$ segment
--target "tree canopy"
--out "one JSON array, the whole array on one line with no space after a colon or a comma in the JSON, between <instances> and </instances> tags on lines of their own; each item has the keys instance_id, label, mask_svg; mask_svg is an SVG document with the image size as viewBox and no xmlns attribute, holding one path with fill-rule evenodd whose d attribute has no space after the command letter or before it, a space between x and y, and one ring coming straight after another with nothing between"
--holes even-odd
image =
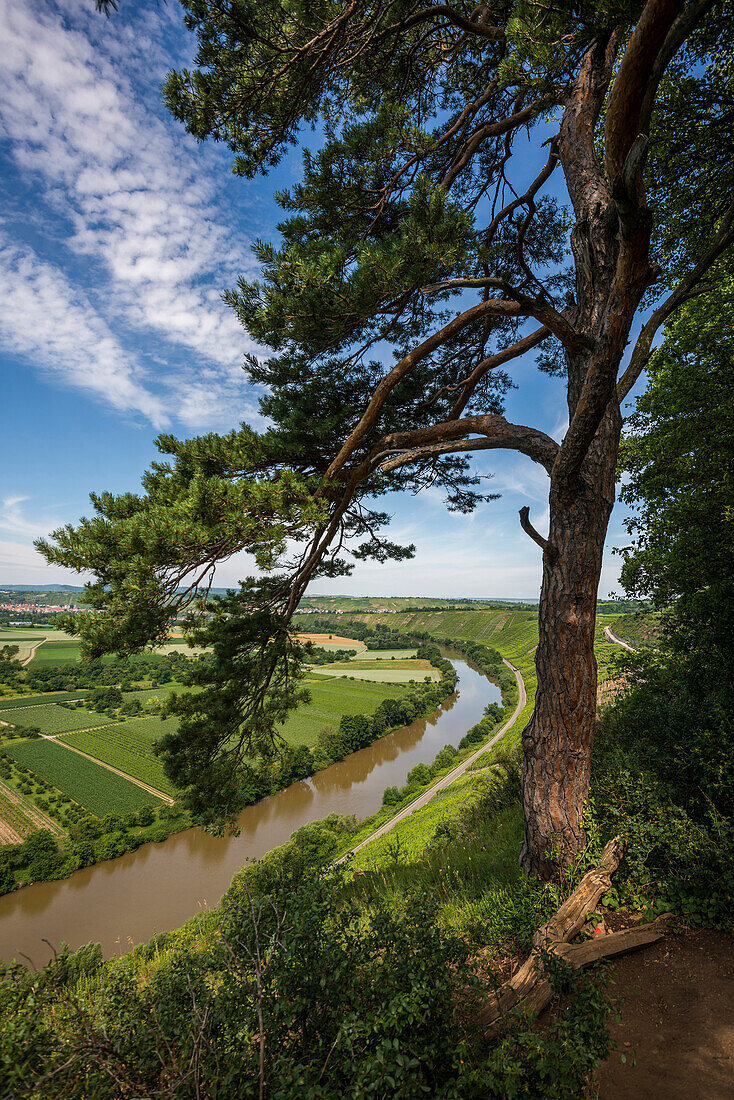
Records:
<instances>
[{"instance_id":1,"label":"tree canopy","mask_svg":"<svg viewBox=\"0 0 734 1100\"><path fill-rule=\"evenodd\" d=\"M648 367L649 385L637 402L620 455L620 466L628 475L620 498L635 509L627 526L635 541L626 551L621 581L628 592L651 600L666 615L669 640L678 648L704 658L710 676L718 664L730 678L732 651L731 608L734 604L734 339L731 319L734 314L734 283L730 267L714 291L687 304L667 327L663 344L652 356Z\"/></svg>"},{"instance_id":2,"label":"tree canopy","mask_svg":"<svg viewBox=\"0 0 734 1100\"><path fill-rule=\"evenodd\" d=\"M244 548L266 572L223 601L193 636L214 646L206 691L178 704L185 721L166 747L176 779L205 788L210 804L235 810L237 778L254 751L271 751L280 719L299 699L299 650L289 633L289 620L311 580L348 573L351 558L409 556L382 533L389 517L374 502L392 489L440 486L450 507L469 511L485 498L468 457L479 450L509 448L527 455L549 473L551 522L546 540L523 514L522 525L544 552L537 707L525 734L526 848L531 870L554 845L572 855L580 847L595 705L594 616L603 542L613 498L621 402L645 368L657 329L693 294L734 239L734 162L729 141L734 100L731 1L609 0L595 5L514 0L425 4L416 0L230 0L184 0L185 22L199 42L193 69L170 73L164 89L169 109L198 138L225 141L243 178L270 171L293 145L304 145L301 179L276 195L284 213L278 243L256 242L261 278L240 281L225 296L249 332L271 354L247 360L248 378L265 391L260 408L271 426L259 435L245 425L227 435L157 441L164 458L145 475L142 494L93 495L94 515L39 545L49 560L97 575L86 598L101 613L74 620L90 651L131 650L160 639L181 603L206 590L216 564ZM531 425L509 423L503 411L513 363L538 348L538 368L564 379L570 424L562 444ZM622 360L639 308L654 307L623 370Z\"/></svg>"}]
</instances>

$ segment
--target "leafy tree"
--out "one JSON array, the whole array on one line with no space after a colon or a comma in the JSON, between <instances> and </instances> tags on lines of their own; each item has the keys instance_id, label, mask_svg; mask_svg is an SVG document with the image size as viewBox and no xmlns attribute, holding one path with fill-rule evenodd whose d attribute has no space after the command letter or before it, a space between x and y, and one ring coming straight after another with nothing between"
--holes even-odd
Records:
<instances>
[{"instance_id":1,"label":"leafy tree","mask_svg":"<svg viewBox=\"0 0 734 1100\"><path fill-rule=\"evenodd\" d=\"M651 600L654 606L665 612L666 635L676 650L702 657L710 675L717 664L728 682L734 653L731 614L734 596L734 334L730 321L734 307L734 269L731 265L714 292L687 304L667 327L664 342L650 359L648 390L638 399L620 455L620 467L630 475L620 497L635 510L627 525L636 542L625 550L622 582L628 592Z\"/></svg>"},{"instance_id":2,"label":"leafy tree","mask_svg":"<svg viewBox=\"0 0 734 1100\"><path fill-rule=\"evenodd\" d=\"M651 771L675 795L676 803L708 827L717 838L711 846L734 863L734 722L734 689L731 672L734 654L731 618L734 590L734 342L730 320L734 298L734 270L730 263L710 292L687 304L667 327L664 342L649 362L650 387L639 399L619 459L629 477L621 496L634 510L627 526L635 541L625 552L622 580L628 592L648 598L663 614L660 647L635 654L630 670L633 689L606 719L606 737L620 747L620 756L634 778ZM645 730L644 745L634 746L641 728ZM718 866L713 878L723 883L726 876ZM702 866L703 856L698 852L692 862ZM718 815L730 820L723 826Z\"/></svg>"},{"instance_id":3,"label":"leafy tree","mask_svg":"<svg viewBox=\"0 0 734 1100\"><path fill-rule=\"evenodd\" d=\"M39 544L49 560L97 575L85 598L100 613L74 620L89 653L130 652L162 638L180 608L205 591L217 563L245 548L265 573L216 605L212 619L191 628L191 639L212 645L215 661L194 675L202 690L173 703L181 731L166 740L167 770L202 815L236 811L254 751L277 738L277 725L299 698L300 649L289 633L290 619L313 578L348 573L345 542L356 558L405 558L413 548L396 546L381 533L388 518L372 502L390 489L441 485L451 508L469 511L484 499L468 460L472 452L508 447L532 458L549 476L550 531L544 539L521 509L521 525L543 551L537 704L523 737L524 868L545 875L586 843L580 815L588 787L596 695L593 637L604 538L614 497L622 402L645 367L657 329L695 293L733 240L731 0L608 0L596 5L489 0L480 4L366 3L184 0L186 25L199 37L195 68L170 74L164 90L169 107L195 137L227 142L241 177L269 171L309 125L318 131L316 151L304 151L302 179L277 197L285 213L279 245L256 243L263 278L240 283L225 296L247 329L273 355L249 361L249 380L266 388L260 407L272 426L259 436L248 427L182 442L166 435L157 440L163 456L143 478L143 494L93 494L95 515ZM510 423L502 413L509 365L539 347L539 368L564 379L570 423L562 444L530 425ZM652 307L626 367L620 366L639 310ZM568 197L565 206L543 189L561 173ZM547 163L528 167L544 138Z\"/></svg>"}]
</instances>

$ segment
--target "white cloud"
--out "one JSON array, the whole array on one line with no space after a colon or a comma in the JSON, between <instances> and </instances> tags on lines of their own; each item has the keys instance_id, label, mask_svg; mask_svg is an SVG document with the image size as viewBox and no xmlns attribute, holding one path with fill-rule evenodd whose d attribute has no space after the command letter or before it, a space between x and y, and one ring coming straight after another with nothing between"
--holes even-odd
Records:
<instances>
[{"instance_id":1,"label":"white cloud","mask_svg":"<svg viewBox=\"0 0 734 1100\"><path fill-rule=\"evenodd\" d=\"M79 291L72 287L57 268L40 260L32 252L13 247L0 239L0 294L4 303L0 318L0 339L7 348L31 359L37 367L48 372L62 383L87 391L121 411L135 411L143 414L157 428L169 423L164 403L143 384L141 371L133 359L125 352L104 321Z\"/></svg>"},{"instance_id":2,"label":"white cloud","mask_svg":"<svg viewBox=\"0 0 734 1100\"><path fill-rule=\"evenodd\" d=\"M62 234L70 253L60 259L67 279L74 279L81 262L91 273L84 291L110 326L154 334L216 366L218 374L209 385L227 398L230 412L233 395L244 396L245 382L240 366L244 352L254 347L230 309L221 301L220 292L251 265L235 221L221 199L217 185L227 171L221 152L197 146L161 108L158 87L170 60L162 39L171 18L165 10L136 14L127 10L108 20L93 14L93 5L18 4L15 0L0 0L2 99L0 103L0 129L17 168L36 191L34 205L24 215L46 231L49 209L72 230ZM201 370L201 361L167 379L191 406L189 387ZM203 423L203 411L197 420L188 415L188 423ZM219 407L212 396L207 407Z\"/></svg>"},{"instance_id":3,"label":"white cloud","mask_svg":"<svg viewBox=\"0 0 734 1100\"><path fill-rule=\"evenodd\" d=\"M31 545L22 543L0 540L0 584L21 583L53 584L58 583L79 585L85 582L74 572L50 565L43 558Z\"/></svg>"}]
</instances>

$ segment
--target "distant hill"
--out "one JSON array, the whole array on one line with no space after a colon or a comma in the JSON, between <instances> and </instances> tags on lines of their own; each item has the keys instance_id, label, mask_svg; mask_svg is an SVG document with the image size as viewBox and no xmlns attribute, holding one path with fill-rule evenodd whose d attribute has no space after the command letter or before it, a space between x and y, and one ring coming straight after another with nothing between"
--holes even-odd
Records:
<instances>
[{"instance_id":1,"label":"distant hill","mask_svg":"<svg viewBox=\"0 0 734 1100\"><path fill-rule=\"evenodd\" d=\"M52 584L41 585L25 584L0 584L0 592L5 591L20 592L60 592L81 593L83 590L83 586L79 586Z\"/></svg>"}]
</instances>

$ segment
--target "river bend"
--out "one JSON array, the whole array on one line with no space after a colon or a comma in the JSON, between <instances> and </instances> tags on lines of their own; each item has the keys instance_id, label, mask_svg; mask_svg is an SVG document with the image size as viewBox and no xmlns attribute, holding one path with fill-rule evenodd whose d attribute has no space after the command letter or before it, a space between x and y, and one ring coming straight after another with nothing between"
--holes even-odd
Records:
<instances>
[{"instance_id":1,"label":"river bend","mask_svg":"<svg viewBox=\"0 0 734 1100\"><path fill-rule=\"evenodd\" d=\"M51 957L48 942L58 947L64 940L72 949L91 941L100 942L106 957L123 951L159 932L178 927L204 907L216 906L232 878L245 863L286 842L296 829L333 812L364 817L380 809L384 787L404 784L409 771L420 761L429 763L445 744L457 744L466 731L479 720L487 703L500 700L500 690L467 661L447 651L459 675L459 690L432 716L399 729L306 780L298 782L244 810L239 819L241 831L238 837L215 838L198 828L189 829L158 844L150 843L121 857L76 872L66 880L34 884L0 898L0 958L7 961L14 957L40 967Z\"/></svg>"}]
</instances>

